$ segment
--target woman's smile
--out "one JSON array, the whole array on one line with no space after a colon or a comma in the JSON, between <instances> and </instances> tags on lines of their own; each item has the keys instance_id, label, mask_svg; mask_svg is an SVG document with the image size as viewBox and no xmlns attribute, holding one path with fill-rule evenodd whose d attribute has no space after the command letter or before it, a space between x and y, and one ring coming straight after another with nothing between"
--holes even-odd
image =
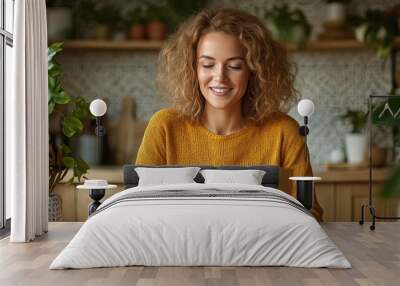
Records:
<instances>
[{"instance_id":1,"label":"woman's smile","mask_svg":"<svg viewBox=\"0 0 400 286\"><path fill-rule=\"evenodd\" d=\"M232 90L232 88L226 87L222 87L214 86L216 87L212 87L208 88L215 94L213 95L220 96L225 96L229 95L231 90Z\"/></svg>"}]
</instances>

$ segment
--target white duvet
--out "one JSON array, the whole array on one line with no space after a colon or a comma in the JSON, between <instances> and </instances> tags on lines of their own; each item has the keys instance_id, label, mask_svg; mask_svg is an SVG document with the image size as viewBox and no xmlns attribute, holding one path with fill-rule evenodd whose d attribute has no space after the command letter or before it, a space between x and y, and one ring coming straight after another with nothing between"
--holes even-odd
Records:
<instances>
[{"instance_id":1,"label":"white duvet","mask_svg":"<svg viewBox=\"0 0 400 286\"><path fill-rule=\"evenodd\" d=\"M144 186L128 189L109 198L100 206L98 213L88 219L71 241L50 265L50 269L108 267L135 265L156 266L266 266L319 267L344 268L351 268L348 261L312 216L288 204L255 198L216 197L191 197L157 198L123 201L113 204L117 200L134 192L180 190L202 191L212 188L222 191L259 190L283 196L294 202L298 202L290 196L276 189L252 185L226 184L194 184L187 184Z\"/></svg>"}]
</instances>

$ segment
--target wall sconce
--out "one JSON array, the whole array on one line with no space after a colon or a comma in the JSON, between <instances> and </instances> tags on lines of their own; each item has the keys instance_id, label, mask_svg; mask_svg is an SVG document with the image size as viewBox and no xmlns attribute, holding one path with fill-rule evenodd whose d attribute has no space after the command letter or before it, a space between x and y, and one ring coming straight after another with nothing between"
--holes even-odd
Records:
<instances>
[{"instance_id":1,"label":"wall sconce","mask_svg":"<svg viewBox=\"0 0 400 286\"><path fill-rule=\"evenodd\" d=\"M105 102L103 100L99 99L94 99L90 104L89 108L92 115L96 117L96 124L95 133L97 137L97 149L98 159L99 163L101 161L102 147L101 137L105 136L106 132L106 129L101 124L101 117L105 114L107 110L107 106Z\"/></svg>"},{"instance_id":2,"label":"wall sconce","mask_svg":"<svg viewBox=\"0 0 400 286\"><path fill-rule=\"evenodd\" d=\"M314 201L314 182L322 179L320 177L306 176L301 177L291 177L288 179L296 181L297 187L297 200L303 204L305 208L310 209L312 208ZM299 131L302 136L304 136L305 148L304 146L306 162L309 163L310 159L309 158L307 142L307 136L309 132L308 124L309 118L314 112L315 108L314 104L311 100L307 99L302 99L298 104L297 109L298 113L304 118L304 125L300 126Z\"/></svg>"}]
</instances>

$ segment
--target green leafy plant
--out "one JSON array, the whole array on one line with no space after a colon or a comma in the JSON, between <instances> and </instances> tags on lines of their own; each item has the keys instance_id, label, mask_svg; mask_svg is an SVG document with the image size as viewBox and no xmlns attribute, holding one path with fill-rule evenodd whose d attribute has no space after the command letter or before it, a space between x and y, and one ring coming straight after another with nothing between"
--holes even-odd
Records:
<instances>
[{"instance_id":1,"label":"green leafy plant","mask_svg":"<svg viewBox=\"0 0 400 286\"><path fill-rule=\"evenodd\" d=\"M356 38L368 46L374 48L376 51L378 56L383 58L388 56L393 48L393 41L395 36L396 30L396 19L392 16L380 10L367 10L364 16L349 16L349 24L355 28Z\"/></svg>"},{"instance_id":2,"label":"green leafy plant","mask_svg":"<svg viewBox=\"0 0 400 286\"><path fill-rule=\"evenodd\" d=\"M68 182L73 182L76 177L79 182L89 168L88 164L81 158L73 155L71 140L72 138L83 131L84 126L82 122L86 119L91 118L89 110L89 103L82 97L73 97L68 94L62 86L60 79L62 72L61 66L55 61L55 57L63 48L63 43L54 43L48 49L48 105L49 121L58 116L60 119L60 130L62 130L61 142L58 142L56 134L49 134L49 191L52 192L57 184L64 179L69 169L73 169L73 174Z\"/></svg>"},{"instance_id":3,"label":"green leafy plant","mask_svg":"<svg viewBox=\"0 0 400 286\"><path fill-rule=\"evenodd\" d=\"M349 109L344 114L339 116L339 118L350 123L352 127L352 129L351 133L361 133L361 132L365 127L367 120L367 116L368 114L362 111Z\"/></svg>"},{"instance_id":4,"label":"green leafy plant","mask_svg":"<svg viewBox=\"0 0 400 286\"><path fill-rule=\"evenodd\" d=\"M275 6L271 9L266 11L264 16L267 22L267 25L271 31L274 38L282 42L295 44L301 46L305 45L309 38L311 33L312 28L307 19L304 13L299 9L292 10L286 5Z\"/></svg>"}]
</instances>

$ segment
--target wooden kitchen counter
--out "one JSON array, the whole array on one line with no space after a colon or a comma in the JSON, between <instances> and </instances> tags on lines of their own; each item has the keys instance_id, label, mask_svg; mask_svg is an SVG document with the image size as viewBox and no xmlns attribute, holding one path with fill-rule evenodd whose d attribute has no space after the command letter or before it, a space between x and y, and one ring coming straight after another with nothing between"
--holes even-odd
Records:
<instances>
[{"instance_id":1,"label":"wooden kitchen counter","mask_svg":"<svg viewBox=\"0 0 400 286\"><path fill-rule=\"evenodd\" d=\"M322 178L322 181L318 182L321 184L327 184L339 182L342 183L347 182L351 183L364 182L369 182L369 168L363 168L361 169L352 169L324 170L325 169L315 171L315 176L318 176ZM391 172L391 168L374 168L372 171L372 177L374 182L383 182L389 176Z\"/></svg>"},{"instance_id":2,"label":"wooden kitchen counter","mask_svg":"<svg viewBox=\"0 0 400 286\"><path fill-rule=\"evenodd\" d=\"M368 203L369 183L369 168L364 169L338 170L328 170L316 171L314 175L322 177L322 181L317 182L315 188L318 200L324 211L323 217L324 221L359 221L361 212L360 209L362 204ZM380 192L386 179L391 175L391 168L376 168L372 170L372 183L373 204L376 208L377 216L399 216L400 212L400 202L399 198L393 198L389 200L385 200L380 197ZM366 218L370 221L370 214L366 211Z\"/></svg>"}]
</instances>

